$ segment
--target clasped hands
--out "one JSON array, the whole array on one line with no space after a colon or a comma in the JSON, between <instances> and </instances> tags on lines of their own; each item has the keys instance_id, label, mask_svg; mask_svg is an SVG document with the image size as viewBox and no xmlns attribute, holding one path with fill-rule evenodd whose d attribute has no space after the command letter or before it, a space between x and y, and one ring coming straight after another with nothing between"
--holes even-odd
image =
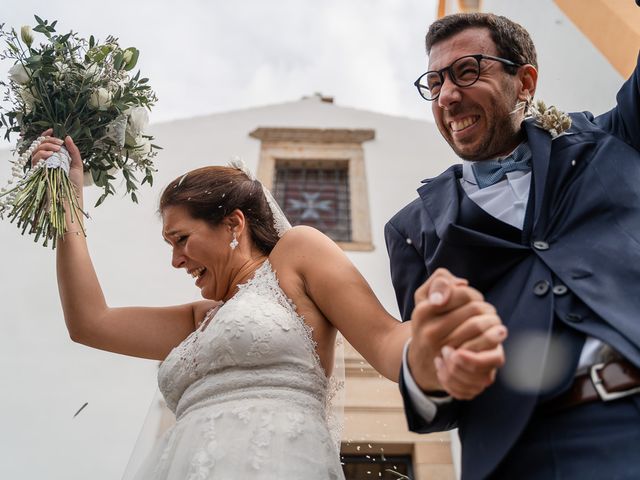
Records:
<instances>
[{"instance_id":1,"label":"clasped hands","mask_svg":"<svg viewBox=\"0 0 640 480\"><path fill-rule=\"evenodd\" d=\"M412 329L412 338L407 355L409 369L418 386L425 392L445 392L457 400L469 400L477 396L495 381L497 369L504 364L505 358L502 344L507 336L507 330L492 305L484 301L482 294L468 285L467 281L454 276L445 269L438 269L415 293L415 307L411 317Z\"/></svg>"}]
</instances>

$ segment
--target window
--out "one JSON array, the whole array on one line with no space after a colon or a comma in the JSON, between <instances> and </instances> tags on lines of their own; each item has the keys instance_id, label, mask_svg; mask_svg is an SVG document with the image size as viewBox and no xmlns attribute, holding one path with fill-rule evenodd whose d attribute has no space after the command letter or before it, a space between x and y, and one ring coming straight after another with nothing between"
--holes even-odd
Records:
<instances>
[{"instance_id":1,"label":"window","mask_svg":"<svg viewBox=\"0 0 640 480\"><path fill-rule=\"evenodd\" d=\"M322 231L335 241L344 242L351 242L351 222L348 161L328 162L299 162L287 160L285 161L276 161L276 175L273 190L274 196L292 225L310 225Z\"/></svg>"},{"instance_id":2,"label":"window","mask_svg":"<svg viewBox=\"0 0 640 480\"><path fill-rule=\"evenodd\" d=\"M372 251L370 219L363 142L375 139L375 131L368 129L260 128L251 132L249 136L261 140L260 157L257 172L258 179L271 191L292 224L303 224L310 225L324 232L346 250Z\"/></svg>"}]
</instances>

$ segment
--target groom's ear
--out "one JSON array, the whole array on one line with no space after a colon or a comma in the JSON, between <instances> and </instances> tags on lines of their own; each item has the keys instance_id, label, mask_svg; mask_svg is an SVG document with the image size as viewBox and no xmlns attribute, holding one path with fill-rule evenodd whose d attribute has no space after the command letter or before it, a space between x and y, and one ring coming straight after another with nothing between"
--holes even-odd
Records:
<instances>
[{"instance_id":1,"label":"groom's ear","mask_svg":"<svg viewBox=\"0 0 640 480\"><path fill-rule=\"evenodd\" d=\"M520 81L519 90L519 97L522 96L521 100L530 99L534 97L537 85L538 73L536 68L533 65L527 64L522 66L521 66L518 72L518 76Z\"/></svg>"}]
</instances>

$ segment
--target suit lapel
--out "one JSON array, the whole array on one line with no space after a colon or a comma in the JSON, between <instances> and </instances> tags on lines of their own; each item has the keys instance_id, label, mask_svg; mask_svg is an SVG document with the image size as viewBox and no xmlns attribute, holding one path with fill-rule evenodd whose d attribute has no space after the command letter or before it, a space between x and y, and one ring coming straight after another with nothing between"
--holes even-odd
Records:
<instances>
[{"instance_id":1,"label":"suit lapel","mask_svg":"<svg viewBox=\"0 0 640 480\"><path fill-rule=\"evenodd\" d=\"M530 222L534 229L540 216L545 195L551 150L552 139L550 134L546 131L536 126L533 120L525 120L524 125L528 141L532 154L532 180L533 198L534 204L532 213L534 218Z\"/></svg>"},{"instance_id":2,"label":"suit lapel","mask_svg":"<svg viewBox=\"0 0 640 480\"><path fill-rule=\"evenodd\" d=\"M459 201L456 184L461 171L461 165L454 165L435 178L423 181L426 183L417 190L433 223L438 237L443 238L449 226L455 223L459 209Z\"/></svg>"},{"instance_id":3,"label":"suit lapel","mask_svg":"<svg viewBox=\"0 0 640 480\"><path fill-rule=\"evenodd\" d=\"M523 248L519 244L517 235L496 236L496 232L508 232L512 229L518 231L506 223L492 232L476 230L460 223L461 196L467 196L458 184L462 173L461 165L454 165L434 179L426 180L424 185L417 190L432 221L438 238L452 244L463 246L475 246L513 248ZM486 222L504 223L492 217L466 197L466 203L472 203L477 215L486 215Z\"/></svg>"}]
</instances>

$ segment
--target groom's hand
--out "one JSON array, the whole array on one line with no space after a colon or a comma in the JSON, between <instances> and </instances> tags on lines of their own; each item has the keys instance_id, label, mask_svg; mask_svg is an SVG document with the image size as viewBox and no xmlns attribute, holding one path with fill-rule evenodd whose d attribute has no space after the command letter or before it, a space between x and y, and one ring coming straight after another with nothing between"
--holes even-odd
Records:
<instances>
[{"instance_id":1,"label":"groom's hand","mask_svg":"<svg viewBox=\"0 0 640 480\"><path fill-rule=\"evenodd\" d=\"M418 386L428 392L444 391L457 399L471 399L480 393L494 381L497 368L504 364L502 345L507 333L493 306L485 302L480 292L468 286L465 280L459 279L444 269L438 269L415 293L415 308L412 315L412 341L409 347L408 356L409 369Z\"/></svg>"}]
</instances>

